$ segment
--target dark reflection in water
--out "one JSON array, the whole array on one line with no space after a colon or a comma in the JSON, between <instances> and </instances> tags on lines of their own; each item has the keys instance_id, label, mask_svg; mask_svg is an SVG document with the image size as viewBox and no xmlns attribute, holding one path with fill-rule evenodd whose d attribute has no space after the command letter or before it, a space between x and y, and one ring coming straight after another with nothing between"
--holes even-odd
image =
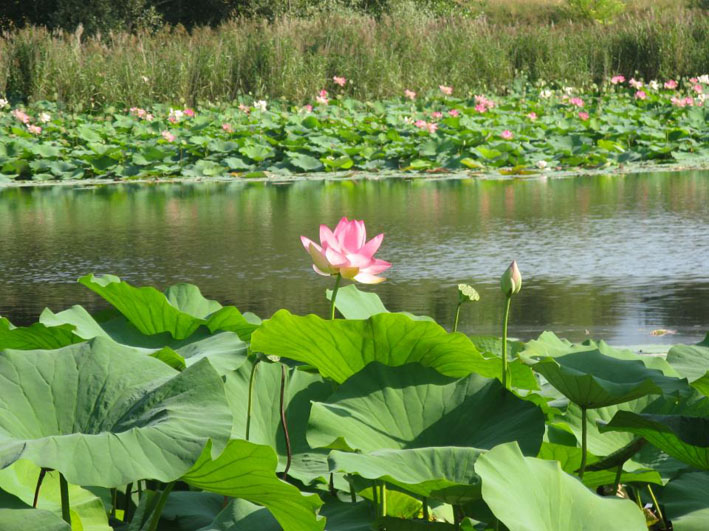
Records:
<instances>
[{"instance_id":1,"label":"dark reflection in water","mask_svg":"<svg viewBox=\"0 0 709 531\"><path fill-rule=\"evenodd\" d=\"M458 281L470 282L480 290L482 301L463 310L461 325L466 332L498 333L502 299L496 280L514 257L524 274L524 289L512 306L511 333L526 340L548 328L577 341L589 336L621 344L696 342L709 327L709 171L563 179L503 181L467 180L410 180L299 182L286 184L212 183L4 189L0 194L0 313L19 325L30 323L46 305L56 311L78 302L94 311L104 304L74 280L85 273L114 273L135 284L163 286L182 281L196 283L208 296L266 317L282 306L296 313L327 313L322 291L332 282L313 273L298 236L304 234L316 239L320 222L332 225L343 215L365 219L372 235L382 230L386 235L379 256L393 263L386 283L373 287L390 309L429 314L446 326L451 326ZM676 330L676 335L656 337L650 333L657 328Z\"/></svg>"}]
</instances>

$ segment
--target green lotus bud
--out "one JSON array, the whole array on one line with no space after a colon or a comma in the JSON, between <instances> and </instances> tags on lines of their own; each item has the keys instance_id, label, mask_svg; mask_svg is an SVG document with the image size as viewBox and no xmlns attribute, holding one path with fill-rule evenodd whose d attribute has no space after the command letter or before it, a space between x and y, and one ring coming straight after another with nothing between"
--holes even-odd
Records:
<instances>
[{"instance_id":1,"label":"green lotus bud","mask_svg":"<svg viewBox=\"0 0 709 531\"><path fill-rule=\"evenodd\" d=\"M458 284L458 293L459 305L468 302L472 302L479 301L480 297L477 291L471 286L467 284Z\"/></svg>"},{"instance_id":2,"label":"green lotus bud","mask_svg":"<svg viewBox=\"0 0 709 531\"><path fill-rule=\"evenodd\" d=\"M521 290L522 284L522 277L515 260L513 261L501 277L501 291L508 297L517 294Z\"/></svg>"}]
</instances>

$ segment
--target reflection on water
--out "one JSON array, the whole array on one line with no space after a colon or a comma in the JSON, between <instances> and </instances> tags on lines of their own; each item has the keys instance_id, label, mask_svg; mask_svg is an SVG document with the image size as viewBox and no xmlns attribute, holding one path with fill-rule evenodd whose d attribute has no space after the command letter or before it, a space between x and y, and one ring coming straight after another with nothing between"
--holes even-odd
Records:
<instances>
[{"instance_id":1,"label":"reflection on water","mask_svg":"<svg viewBox=\"0 0 709 531\"><path fill-rule=\"evenodd\" d=\"M212 183L0 189L0 313L19 325L33 321L45 305L57 311L76 302L96 310L104 304L74 280L85 273L114 273L135 284L163 286L182 281L196 283L208 296L266 317L282 306L298 313L327 313L323 292L332 282L313 273L298 236L304 234L316 239L320 222L333 226L342 215L365 219L372 235L380 230L387 234L378 256L393 262L386 283L374 287L390 309L430 314L447 327L452 323L458 281L473 283L483 300L462 310L461 329L478 333L498 333L502 299L496 280L514 257L524 275L524 288L512 306L511 333L526 340L548 328L577 341L589 335L619 344L668 343L698 341L709 327L709 171L520 181L461 180L303 181L284 184L244 183ZM677 330L676 336L654 337L650 331L659 328Z\"/></svg>"}]
</instances>

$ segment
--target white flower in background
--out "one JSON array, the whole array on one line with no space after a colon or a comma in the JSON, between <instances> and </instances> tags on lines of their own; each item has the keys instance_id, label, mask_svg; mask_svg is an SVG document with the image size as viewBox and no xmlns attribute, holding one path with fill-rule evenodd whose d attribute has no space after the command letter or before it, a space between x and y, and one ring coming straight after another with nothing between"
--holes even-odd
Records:
<instances>
[{"instance_id":1,"label":"white flower in background","mask_svg":"<svg viewBox=\"0 0 709 531\"><path fill-rule=\"evenodd\" d=\"M569 96L574 93L576 89L573 87L565 87L564 86L563 91L567 96Z\"/></svg>"},{"instance_id":2,"label":"white flower in background","mask_svg":"<svg viewBox=\"0 0 709 531\"><path fill-rule=\"evenodd\" d=\"M38 119L41 123L48 123L51 119L51 115L45 112L43 112L39 114Z\"/></svg>"},{"instance_id":3,"label":"white flower in background","mask_svg":"<svg viewBox=\"0 0 709 531\"><path fill-rule=\"evenodd\" d=\"M263 111L261 112L266 111L267 106L267 102L264 100L258 100L253 103L253 107L258 110Z\"/></svg>"},{"instance_id":4,"label":"white flower in background","mask_svg":"<svg viewBox=\"0 0 709 531\"><path fill-rule=\"evenodd\" d=\"M179 121L183 118L184 114L185 113L181 110L176 110L171 108L169 114L168 119L171 123L175 123Z\"/></svg>"},{"instance_id":5,"label":"white flower in background","mask_svg":"<svg viewBox=\"0 0 709 531\"><path fill-rule=\"evenodd\" d=\"M540 91L540 97L546 99L550 98L553 94L552 90L548 89L543 89L545 90Z\"/></svg>"},{"instance_id":6,"label":"white flower in background","mask_svg":"<svg viewBox=\"0 0 709 531\"><path fill-rule=\"evenodd\" d=\"M703 105L707 98L708 97L707 94L701 93L703 94L699 94L696 99L700 102L700 106Z\"/></svg>"},{"instance_id":7,"label":"white flower in background","mask_svg":"<svg viewBox=\"0 0 709 531\"><path fill-rule=\"evenodd\" d=\"M698 77L698 82L704 84L709 84L709 74L705 74Z\"/></svg>"},{"instance_id":8,"label":"white flower in background","mask_svg":"<svg viewBox=\"0 0 709 531\"><path fill-rule=\"evenodd\" d=\"M547 161L543 160L540 160L536 162L537 169L538 168L543 170L546 169L548 165Z\"/></svg>"},{"instance_id":9,"label":"white flower in background","mask_svg":"<svg viewBox=\"0 0 709 531\"><path fill-rule=\"evenodd\" d=\"M9 106L9 104L8 100L1 98L0 99L0 109L4 108L8 106Z\"/></svg>"},{"instance_id":10,"label":"white flower in background","mask_svg":"<svg viewBox=\"0 0 709 531\"><path fill-rule=\"evenodd\" d=\"M147 83L149 82L149 78L146 76L142 75L141 78L143 81L143 82Z\"/></svg>"},{"instance_id":11,"label":"white flower in background","mask_svg":"<svg viewBox=\"0 0 709 531\"><path fill-rule=\"evenodd\" d=\"M648 87L652 90L658 90L659 86L659 83L655 80L653 80L648 83Z\"/></svg>"}]
</instances>

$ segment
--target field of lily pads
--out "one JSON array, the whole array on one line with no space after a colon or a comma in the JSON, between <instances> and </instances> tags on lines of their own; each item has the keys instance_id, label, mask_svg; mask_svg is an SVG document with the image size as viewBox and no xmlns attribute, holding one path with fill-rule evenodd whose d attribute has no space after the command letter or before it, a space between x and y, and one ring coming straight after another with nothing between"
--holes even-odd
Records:
<instances>
[{"instance_id":1,"label":"field of lily pads","mask_svg":"<svg viewBox=\"0 0 709 531\"><path fill-rule=\"evenodd\" d=\"M112 275L80 277L79 282L107 302L108 309L92 315L79 305L55 312L47 308L33 325L19 328L0 318L0 529L84 530L367 530L371 529L652 530L700 531L709 528L709 336L699 345L674 345L665 357L641 355L597 341L573 344L549 332L526 342L506 338L509 309L522 287L522 273L514 261L500 278L504 307L499 308L501 337L469 336L445 329L428 317L388 310L373 290L361 291L347 281L376 285L391 264L375 257L383 235L367 240L364 222L343 218L334 230L321 226L318 240L301 237L316 273L332 278L331 314L298 316L282 308L267 320L205 298L194 284L176 284L163 291L150 287L135 287ZM472 286L458 286L458 310L470 304L486 304Z\"/></svg>"},{"instance_id":2,"label":"field of lily pads","mask_svg":"<svg viewBox=\"0 0 709 531\"><path fill-rule=\"evenodd\" d=\"M28 107L0 101L0 180L124 179L213 177L260 177L311 172L340 172L344 171L397 172L500 171L513 174L582 167L595 168L645 162L659 163L706 164L709 159L709 122L705 99L709 89L709 77L646 82L616 76L600 87L587 88L535 86L520 82L509 88L505 96L457 94L454 87L442 86L425 96L406 90L399 99L369 102L345 98L344 89L349 80L335 75L309 103L294 105L283 101L245 100L229 105L205 105L194 109L161 105L150 108L107 108L96 114L77 114L63 111L56 103L38 102Z\"/></svg>"}]
</instances>

